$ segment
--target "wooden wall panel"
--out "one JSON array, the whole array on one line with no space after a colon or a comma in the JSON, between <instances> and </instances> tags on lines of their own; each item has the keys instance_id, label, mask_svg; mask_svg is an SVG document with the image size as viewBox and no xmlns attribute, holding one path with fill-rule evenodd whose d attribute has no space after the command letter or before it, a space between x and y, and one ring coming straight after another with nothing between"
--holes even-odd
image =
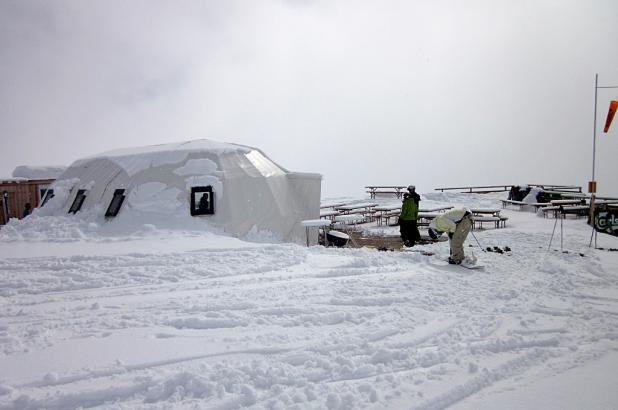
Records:
<instances>
[{"instance_id":1,"label":"wooden wall panel","mask_svg":"<svg viewBox=\"0 0 618 410\"><path fill-rule=\"evenodd\" d=\"M0 183L0 225L7 223L4 213L3 193L8 192L8 204L9 218L17 218L21 219L23 214L24 208L26 203L30 203L32 208L33 209L39 206L39 185L45 185L50 182L45 180L45 184L41 184L37 182L8 182Z\"/></svg>"}]
</instances>

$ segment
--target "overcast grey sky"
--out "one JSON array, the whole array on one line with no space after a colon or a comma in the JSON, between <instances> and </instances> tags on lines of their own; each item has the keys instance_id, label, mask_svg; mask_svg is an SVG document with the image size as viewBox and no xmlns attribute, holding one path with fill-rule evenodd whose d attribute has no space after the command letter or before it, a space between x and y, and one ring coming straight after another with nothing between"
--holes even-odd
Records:
<instances>
[{"instance_id":1,"label":"overcast grey sky","mask_svg":"<svg viewBox=\"0 0 618 410\"><path fill-rule=\"evenodd\" d=\"M116 148L204 138L256 146L289 170L323 173L323 196L360 195L367 184L416 184L422 192L448 185L523 183L585 183L591 178L594 87L594 75L598 72L600 85L618 85L618 0L520 0L346 1L307 0L223 1L98 1L0 0L0 176L9 176L17 165L67 165L77 158ZM618 89L601 89L598 99L597 177L600 193L618 195L618 123L605 135L602 130L610 99L618 99Z\"/></svg>"}]
</instances>

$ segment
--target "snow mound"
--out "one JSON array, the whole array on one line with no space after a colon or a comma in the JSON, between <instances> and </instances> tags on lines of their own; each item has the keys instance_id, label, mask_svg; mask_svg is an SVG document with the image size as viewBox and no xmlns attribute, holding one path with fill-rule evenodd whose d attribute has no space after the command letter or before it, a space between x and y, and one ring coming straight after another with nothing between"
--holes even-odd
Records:
<instances>
[{"instance_id":1,"label":"snow mound","mask_svg":"<svg viewBox=\"0 0 618 410\"><path fill-rule=\"evenodd\" d=\"M60 174L66 170L66 166L38 166L40 167L22 165L15 168L12 174L13 178L22 178L30 180L49 179L56 179Z\"/></svg>"}]
</instances>

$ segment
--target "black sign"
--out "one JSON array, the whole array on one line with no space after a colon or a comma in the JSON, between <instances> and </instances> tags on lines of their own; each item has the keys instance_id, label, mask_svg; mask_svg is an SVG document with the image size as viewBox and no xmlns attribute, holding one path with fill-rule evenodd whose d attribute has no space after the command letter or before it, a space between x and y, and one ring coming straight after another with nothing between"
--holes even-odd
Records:
<instances>
[{"instance_id":1,"label":"black sign","mask_svg":"<svg viewBox=\"0 0 618 410\"><path fill-rule=\"evenodd\" d=\"M614 236L618 236L618 207L600 206L602 207L595 208L594 215L594 229L600 232L606 233Z\"/></svg>"}]
</instances>

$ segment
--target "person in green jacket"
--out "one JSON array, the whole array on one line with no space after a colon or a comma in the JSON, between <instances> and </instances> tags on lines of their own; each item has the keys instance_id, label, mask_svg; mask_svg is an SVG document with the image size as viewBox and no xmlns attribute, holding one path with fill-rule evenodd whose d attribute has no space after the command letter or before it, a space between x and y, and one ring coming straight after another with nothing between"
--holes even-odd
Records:
<instances>
[{"instance_id":1,"label":"person in green jacket","mask_svg":"<svg viewBox=\"0 0 618 410\"><path fill-rule=\"evenodd\" d=\"M416 242L420 240L420 234L418 230L417 222L420 197L415 191L415 186L409 185L407 193L404 193L401 213L399 219L400 233L404 246L409 247L414 246Z\"/></svg>"}]
</instances>

